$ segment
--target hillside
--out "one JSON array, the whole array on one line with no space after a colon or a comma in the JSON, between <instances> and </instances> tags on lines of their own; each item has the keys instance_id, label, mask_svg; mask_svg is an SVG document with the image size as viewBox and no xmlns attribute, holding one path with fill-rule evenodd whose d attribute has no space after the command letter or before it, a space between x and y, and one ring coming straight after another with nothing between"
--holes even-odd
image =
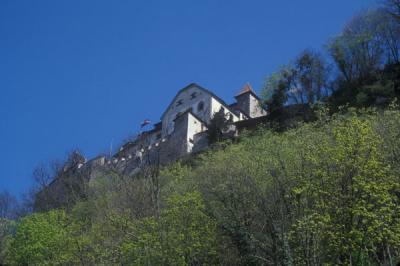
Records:
<instances>
[{"instance_id":1,"label":"hillside","mask_svg":"<svg viewBox=\"0 0 400 266\"><path fill-rule=\"evenodd\" d=\"M380 7L359 13L346 24L341 33L327 41L324 51L307 49L268 76L259 98L247 83L233 104L227 104L213 93L193 83L180 91L164 113L162 121L155 124L153 129L140 134L122 145L116 155L100 156L88 161L78 152L74 152L65 162L37 168L33 173L36 183L28 198L18 203L8 192L0 193L0 265L400 265L400 0L385 0ZM144 126L151 122L145 119Z\"/></svg>"},{"instance_id":2,"label":"hillside","mask_svg":"<svg viewBox=\"0 0 400 266\"><path fill-rule=\"evenodd\" d=\"M17 224L15 236L9 240L2 256L9 265L24 265L28 260L30 265L116 265L194 265L205 264L242 265L285 264L299 265L350 264L363 265L378 264L393 265L400 257L399 177L400 173L400 112L395 105L385 111L365 110L327 116L322 109L317 121L280 133L265 129L261 129L241 138L239 143L220 143L213 150L189 161L176 163L162 170L149 169L141 176L134 178L107 174L90 184L90 195L87 200L77 204L71 211L55 210L25 217Z\"/></svg>"}]
</instances>

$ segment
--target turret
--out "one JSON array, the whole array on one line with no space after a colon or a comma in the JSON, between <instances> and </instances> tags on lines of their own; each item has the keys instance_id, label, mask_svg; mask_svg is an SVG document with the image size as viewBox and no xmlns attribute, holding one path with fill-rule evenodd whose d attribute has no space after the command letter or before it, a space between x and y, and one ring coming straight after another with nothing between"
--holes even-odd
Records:
<instances>
[{"instance_id":1,"label":"turret","mask_svg":"<svg viewBox=\"0 0 400 266\"><path fill-rule=\"evenodd\" d=\"M238 109L250 118L254 118L262 116L265 116L266 114L265 110L261 107L261 103L259 98L254 91L249 83L246 83L244 87L241 90L235 97L237 102L236 107Z\"/></svg>"}]
</instances>

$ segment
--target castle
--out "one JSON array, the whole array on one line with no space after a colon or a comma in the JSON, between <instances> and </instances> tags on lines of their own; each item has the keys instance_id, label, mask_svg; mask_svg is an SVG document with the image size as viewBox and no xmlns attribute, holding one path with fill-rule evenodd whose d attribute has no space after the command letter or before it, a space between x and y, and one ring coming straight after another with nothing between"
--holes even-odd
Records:
<instances>
[{"instance_id":1,"label":"castle","mask_svg":"<svg viewBox=\"0 0 400 266\"><path fill-rule=\"evenodd\" d=\"M153 149L161 150L160 146L164 147L163 152L160 159L161 163L177 159L193 152L197 152L205 149L208 145L207 135L208 125L215 114L222 111L227 119L233 123L241 121L265 116L266 112L261 106L260 100L250 85L246 84L239 93L235 96L236 102L232 104L228 105L220 98L210 91L196 84L192 83L179 91L162 115L159 123L155 124L152 130L141 133L134 141L126 143L115 156L115 160L125 160L134 158L143 160L144 155Z\"/></svg>"},{"instance_id":2,"label":"castle","mask_svg":"<svg viewBox=\"0 0 400 266\"><path fill-rule=\"evenodd\" d=\"M89 181L105 171L111 169L121 174L132 175L137 174L145 165L165 165L185 156L205 150L209 145L207 130L214 115L219 112L223 113L232 126L224 132L237 135L240 123L256 122L268 115L262 107L260 100L250 85L246 84L235 97L236 101L232 104L227 104L219 97L210 91L196 84L192 83L180 90L162 115L159 123L154 124L153 129L141 133L134 139L124 144L113 157L100 156L88 161L78 154L75 159L65 166L62 173L43 191L38 193L35 206L39 209L48 209L69 201L67 191L71 189L78 190L83 188L82 184ZM40 207L48 194L56 197L54 206Z\"/></svg>"}]
</instances>

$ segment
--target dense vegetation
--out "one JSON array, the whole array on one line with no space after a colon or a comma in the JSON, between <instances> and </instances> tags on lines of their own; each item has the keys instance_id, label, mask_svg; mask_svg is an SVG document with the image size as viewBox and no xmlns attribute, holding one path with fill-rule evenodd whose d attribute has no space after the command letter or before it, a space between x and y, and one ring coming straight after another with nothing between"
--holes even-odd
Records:
<instances>
[{"instance_id":1,"label":"dense vegetation","mask_svg":"<svg viewBox=\"0 0 400 266\"><path fill-rule=\"evenodd\" d=\"M384 8L368 11L354 17L339 35L328 42L326 49L328 55L308 49L268 78L264 88L264 100L269 112L268 122L255 131L242 134L238 141L224 141L223 130L229 123L217 113L213 120L216 127L211 127L209 139L216 142L212 149L194 158L189 158L161 169L156 165L145 168L137 177L126 176L109 171L88 183L86 198L65 208L29 214L29 203L15 208L15 199L6 193L0 193L0 264L13 265L395 265L400 261L400 110L396 100L400 95L400 0L387 0ZM41 169L34 173L43 189L51 180L51 176ZM300 110L300 120L308 123L293 123L293 110ZM56 163L53 170L56 174L61 166Z\"/></svg>"},{"instance_id":2,"label":"dense vegetation","mask_svg":"<svg viewBox=\"0 0 400 266\"><path fill-rule=\"evenodd\" d=\"M385 9L369 10L357 15L346 25L341 34L333 38L327 43L325 51L329 56L315 50L307 49L291 62L281 67L268 78L263 92L269 112L279 123L286 119L284 106L296 104L301 105L313 105L321 103L327 104L334 113L342 106L366 107L371 106L387 106L392 99L400 96L400 8L400 0L388 0Z\"/></svg>"},{"instance_id":3,"label":"dense vegetation","mask_svg":"<svg viewBox=\"0 0 400 266\"><path fill-rule=\"evenodd\" d=\"M394 265L400 258L400 156L400 112L396 106L383 112L370 110L328 116L322 109L319 120L282 133L262 129L244 137L236 144L220 143L218 148L188 162L178 162L162 170L157 177L140 176L132 178L108 174L90 184L90 195L88 200L75 205L71 211L55 210L44 213L36 213L21 219L16 225L10 225L16 233L7 239L2 259L9 265L86 265L155 265L244 264L311 265L334 264L371 265L379 264Z\"/></svg>"}]
</instances>

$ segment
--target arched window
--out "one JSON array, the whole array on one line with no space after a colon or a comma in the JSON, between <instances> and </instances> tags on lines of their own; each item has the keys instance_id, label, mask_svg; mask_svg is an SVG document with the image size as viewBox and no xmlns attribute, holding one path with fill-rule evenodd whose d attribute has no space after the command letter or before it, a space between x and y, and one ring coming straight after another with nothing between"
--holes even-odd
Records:
<instances>
[{"instance_id":1,"label":"arched window","mask_svg":"<svg viewBox=\"0 0 400 266\"><path fill-rule=\"evenodd\" d=\"M197 107L197 111L200 112L204 110L204 102L201 101L198 105Z\"/></svg>"}]
</instances>

